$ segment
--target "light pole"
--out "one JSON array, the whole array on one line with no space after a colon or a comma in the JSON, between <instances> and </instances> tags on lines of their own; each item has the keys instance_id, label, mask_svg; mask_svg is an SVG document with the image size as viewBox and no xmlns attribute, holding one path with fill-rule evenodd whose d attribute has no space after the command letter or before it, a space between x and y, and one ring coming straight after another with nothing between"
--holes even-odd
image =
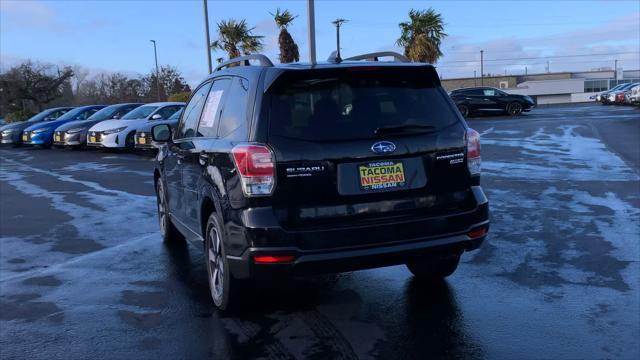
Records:
<instances>
[{"instance_id":1,"label":"light pole","mask_svg":"<svg viewBox=\"0 0 640 360\"><path fill-rule=\"evenodd\" d=\"M483 50L480 50L481 60L481 86L483 86L484 85L483 80L484 75L483 66Z\"/></svg>"},{"instance_id":2,"label":"light pole","mask_svg":"<svg viewBox=\"0 0 640 360\"><path fill-rule=\"evenodd\" d=\"M340 26L344 23L348 21L349 20L339 18L332 22L336 27L336 62L341 62L340 49Z\"/></svg>"},{"instance_id":3,"label":"light pole","mask_svg":"<svg viewBox=\"0 0 640 360\"><path fill-rule=\"evenodd\" d=\"M307 0L308 10L308 29L309 47L309 51L310 63L315 66L316 63L316 56L315 33L315 17L314 4L314 0Z\"/></svg>"},{"instance_id":4,"label":"light pole","mask_svg":"<svg viewBox=\"0 0 640 360\"><path fill-rule=\"evenodd\" d=\"M149 41L153 43L154 49L155 64L156 70L156 78L157 96L157 100L159 103L160 99L160 92L159 73L158 63L157 56L156 40L151 40Z\"/></svg>"},{"instance_id":5,"label":"light pole","mask_svg":"<svg viewBox=\"0 0 640 360\"><path fill-rule=\"evenodd\" d=\"M204 6L205 29L206 45L207 56L208 64L208 70L210 75L212 72L212 64L211 53L210 46L211 48L210 37L209 28L208 9L207 4L208 0L203 0Z\"/></svg>"}]
</instances>

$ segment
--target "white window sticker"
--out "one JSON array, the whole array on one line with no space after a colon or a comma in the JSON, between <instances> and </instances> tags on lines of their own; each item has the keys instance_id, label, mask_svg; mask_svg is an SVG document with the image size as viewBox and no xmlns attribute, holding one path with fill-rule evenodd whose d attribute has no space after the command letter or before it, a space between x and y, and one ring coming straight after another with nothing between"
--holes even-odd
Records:
<instances>
[{"instance_id":1,"label":"white window sticker","mask_svg":"<svg viewBox=\"0 0 640 360\"><path fill-rule=\"evenodd\" d=\"M200 127L206 127L210 128L214 126L214 121L219 107L220 101L223 91L221 90L217 90L210 93L207 99L201 120Z\"/></svg>"}]
</instances>

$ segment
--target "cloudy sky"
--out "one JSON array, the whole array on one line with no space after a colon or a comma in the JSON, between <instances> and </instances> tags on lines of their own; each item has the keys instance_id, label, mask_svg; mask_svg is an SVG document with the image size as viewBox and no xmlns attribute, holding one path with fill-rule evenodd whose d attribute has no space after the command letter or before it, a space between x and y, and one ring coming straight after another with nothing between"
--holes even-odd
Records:
<instances>
[{"instance_id":1,"label":"cloudy sky","mask_svg":"<svg viewBox=\"0 0 640 360\"><path fill-rule=\"evenodd\" d=\"M640 69L640 0L552 1L330 1L316 0L317 57L324 60L335 47L335 30L330 21L339 17L350 20L342 29L342 51L345 56L380 50L401 50L394 45L399 35L398 23L407 20L408 10L432 7L443 15L448 36L441 47L445 56L437 63L439 73L445 78L473 76L473 70L479 71L480 48L484 50L485 73L508 74L546 72L547 60L551 71L584 70L600 67L613 67L614 59L623 69ZM159 63L178 66L191 84L195 84L207 74L204 32L203 1L111 1L60 1L0 0L0 67L4 69L26 58L45 62L80 65L94 71L119 71L127 73L145 73L153 68L153 48L148 39L157 39ZM270 13L280 7L299 15L290 30L301 51L302 60L308 60L306 1L209 1L209 14L213 41L216 37L216 23L224 19L246 19L256 34L265 36L265 54L277 60L277 29ZM214 59L225 54L213 53Z\"/></svg>"}]
</instances>

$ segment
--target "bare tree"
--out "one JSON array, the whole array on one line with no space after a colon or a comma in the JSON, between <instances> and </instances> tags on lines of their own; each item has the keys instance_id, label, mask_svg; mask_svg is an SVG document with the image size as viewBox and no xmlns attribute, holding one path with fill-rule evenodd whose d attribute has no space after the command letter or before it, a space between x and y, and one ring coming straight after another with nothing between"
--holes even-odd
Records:
<instances>
[{"instance_id":1,"label":"bare tree","mask_svg":"<svg viewBox=\"0 0 640 360\"><path fill-rule=\"evenodd\" d=\"M61 69L53 65L27 61L10 69L5 73L0 75L0 83L2 84L3 96L3 103L6 102L7 106L17 110L36 109L34 110L41 111L44 105L48 104L64 95L65 84L67 84L74 74L72 68L66 67Z\"/></svg>"}]
</instances>

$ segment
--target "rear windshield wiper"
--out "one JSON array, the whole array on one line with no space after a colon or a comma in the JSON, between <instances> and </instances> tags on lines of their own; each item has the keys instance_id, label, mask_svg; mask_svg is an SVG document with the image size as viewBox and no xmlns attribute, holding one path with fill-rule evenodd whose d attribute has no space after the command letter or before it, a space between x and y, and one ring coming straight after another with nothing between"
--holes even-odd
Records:
<instances>
[{"instance_id":1,"label":"rear windshield wiper","mask_svg":"<svg viewBox=\"0 0 640 360\"><path fill-rule=\"evenodd\" d=\"M431 125L409 124L404 125L384 127L380 127L374 130L374 135L381 135L399 133L405 133L409 132L414 133L422 133L431 132L435 131L436 127Z\"/></svg>"}]
</instances>

